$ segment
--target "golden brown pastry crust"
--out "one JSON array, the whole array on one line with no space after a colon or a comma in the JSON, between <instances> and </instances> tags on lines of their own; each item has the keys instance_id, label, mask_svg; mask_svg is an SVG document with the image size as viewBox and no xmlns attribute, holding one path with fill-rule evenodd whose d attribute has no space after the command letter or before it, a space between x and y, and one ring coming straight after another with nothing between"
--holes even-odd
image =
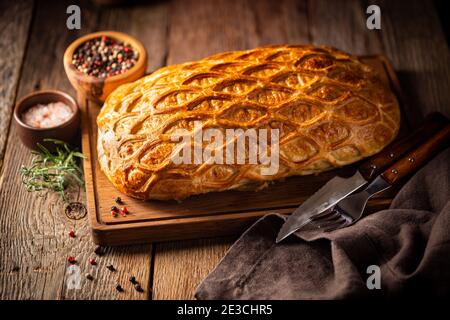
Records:
<instances>
[{"instance_id":1,"label":"golden brown pastry crust","mask_svg":"<svg viewBox=\"0 0 450 320\"><path fill-rule=\"evenodd\" d=\"M400 115L397 101L393 93L383 85L373 70L355 57L333 48L310 46L272 46L245 51L226 52L193 62L165 67L133 83L120 86L107 99L98 117L98 155L101 168L113 184L121 191L131 196L142 199L182 199L191 195L222 190L262 187L269 181L289 176L316 173L349 164L378 152L393 140L399 129ZM278 128L280 132L280 161L278 174L264 177L256 164L206 164L176 165L169 159L175 143L171 141L171 133L178 128L192 129L195 120L201 120L204 128Z\"/></svg>"}]
</instances>

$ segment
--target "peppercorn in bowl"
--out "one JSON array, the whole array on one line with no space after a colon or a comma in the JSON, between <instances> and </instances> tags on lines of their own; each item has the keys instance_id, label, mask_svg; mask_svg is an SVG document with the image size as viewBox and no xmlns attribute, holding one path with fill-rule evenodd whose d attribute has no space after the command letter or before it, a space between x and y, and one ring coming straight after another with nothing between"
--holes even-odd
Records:
<instances>
[{"instance_id":1,"label":"peppercorn in bowl","mask_svg":"<svg viewBox=\"0 0 450 320\"><path fill-rule=\"evenodd\" d=\"M69 45L64 54L64 67L68 78L80 97L85 97L98 102L103 102L110 93L116 88L122 84L134 81L142 77L145 73L147 65L147 53L142 43L135 38L124 33L112 31L101 31L82 36Z\"/></svg>"}]
</instances>

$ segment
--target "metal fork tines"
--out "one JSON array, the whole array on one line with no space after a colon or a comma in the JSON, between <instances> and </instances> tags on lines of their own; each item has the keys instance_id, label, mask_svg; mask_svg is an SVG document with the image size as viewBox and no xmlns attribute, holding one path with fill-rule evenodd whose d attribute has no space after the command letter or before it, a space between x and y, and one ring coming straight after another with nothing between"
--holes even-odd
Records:
<instances>
[{"instance_id":1,"label":"metal fork tines","mask_svg":"<svg viewBox=\"0 0 450 320\"><path fill-rule=\"evenodd\" d=\"M328 232L349 226L353 224L363 217L365 207L369 199L374 195L389 188L391 186L380 176L379 176L363 190L347 197L340 201L333 207L321 214L312 217L309 223L303 229Z\"/></svg>"},{"instance_id":2,"label":"metal fork tines","mask_svg":"<svg viewBox=\"0 0 450 320\"><path fill-rule=\"evenodd\" d=\"M315 231L319 231L328 232L337 229L346 227L354 223L354 219L343 211L337 206L321 214L311 218L310 222L302 229L309 230L314 229Z\"/></svg>"}]
</instances>

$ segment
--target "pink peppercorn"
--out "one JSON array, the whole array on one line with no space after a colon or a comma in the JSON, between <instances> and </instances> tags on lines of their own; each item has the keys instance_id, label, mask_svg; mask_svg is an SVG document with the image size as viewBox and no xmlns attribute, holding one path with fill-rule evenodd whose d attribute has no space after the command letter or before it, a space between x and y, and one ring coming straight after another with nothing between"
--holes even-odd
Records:
<instances>
[{"instance_id":1,"label":"pink peppercorn","mask_svg":"<svg viewBox=\"0 0 450 320\"><path fill-rule=\"evenodd\" d=\"M69 256L68 258L68 262L72 264L76 263L76 258L73 256Z\"/></svg>"}]
</instances>

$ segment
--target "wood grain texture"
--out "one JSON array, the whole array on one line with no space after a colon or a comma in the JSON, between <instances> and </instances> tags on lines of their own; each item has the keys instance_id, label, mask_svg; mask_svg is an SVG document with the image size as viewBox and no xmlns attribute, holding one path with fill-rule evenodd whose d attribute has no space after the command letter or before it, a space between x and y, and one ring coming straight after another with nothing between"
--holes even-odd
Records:
<instances>
[{"instance_id":1,"label":"wood grain texture","mask_svg":"<svg viewBox=\"0 0 450 320\"><path fill-rule=\"evenodd\" d=\"M368 5L363 1L346 0L338 1L318 0L316 1L308 1L307 11L310 34L311 41L316 44L330 45L351 53L359 55L372 54L384 54L384 47L381 38L384 30L369 30L366 26L366 20L368 16L365 12ZM403 136L412 129L408 115L414 114L415 110L411 110L411 105L405 100L405 105L403 106L406 111L401 113L401 126L399 136ZM401 92L401 99L404 100L404 91ZM390 62L390 56L387 57ZM402 82L399 86L402 87Z\"/></svg>"},{"instance_id":2,"label":"wood grain texture","mask_svg":"<svg viewBox=\"0 0 450 320\"><path fill-rule=\"evenodd\" d=\"M340 49L357 55L374 54L384 53L377 29L376 30L367 30L366 25L367 14L365 14L366 6L359 1L349 0L334 1L320 0L315 1L308 1L308 20L311 40L314 44L318 44L334 46Z\"/></svg>"},{"instance_id":3,"label":"wood grain texture","mask_svg":"<svg viewBox=\"0 0 450 320\"><path fill-rule=\"evenodd\" d=\"M153 292L152 298L156 300L173 299L194 299L194 293L197 286L209 272L211 272L237 237L229 237L225 238L220 238L171 242L156 245L156 253L154 259Z\"/></svg>"},{"instance_id":4,"label":"wood grain texture","mask_svg":"<svg viewBox=\"0 0 450 320\"><path fill-rule=\"evenodd\" d=\"M440 113L433 113L426 117L426 118L421 126L417 128L410 134L402 138L391 144L376 155L372 157L361 165L358 169L366 181L371 180L383 172L389 165L405 156L406 153L414 147L417 147L429 139L435 134L449 123L449 119L444 116Z\"/></svg>"},{"instance_id":5,"label":"wood grain texture","mask_svg":"<svg viewBox=\"0 0 450 320\"><path fill-rule=\"evenodd\" d=\"M170 13L169 53L168 64L177 63L196 59L222 51L246 49L264 44L292 42L297 43L308 43L308 29L304 1L271 1L267 0L259 1L193 1L173 1ZM164 244L156 244L155 252L153 285L154 289L154 299L192 299L196 286L214 267L219 258L224 255L235 236L222 240L207 239L203 240L181 241ZM169 265L167 261L176 261ZM222 13L217 16L216 12Z\"/></svg>"},{"instance_id":6,"label":"wood grain texture","mask_svg":"<svg viewBox=\"0 0 450 320\"><path fill-rule=\"evenodd\" d=\"M9 130L13 107L15 103L16 91L20 76L20 72L29 32L29 27L31 22L33 6L33 1L11 1L2 1L0 4L0 52L5 53L0 56L0 172L1 172L8 131Z\"/></svg>"},{"instance_id":7,"label":"wood grain texture","mask_svg":"<svg viewBox=\"0 0 450 320\"><path fill-rule=\"evenodd\" d=\"M111 30L120 31L132 35L141 41L147 50L148 54L148 64L147 71L151 72L165 65L167 56L168 45L167 41L168 21L168 13L169 3L166 1L150 1L146 2L142 1L128 6L111 7L107 9L103 9L99 12L99 16L97 30Z\"/></svg>"},{"instance_id":8,"label":"wood grain texture","mask_svg":"<svg viewBox=\"0 0 450 320\"><path fill-rule=\"evenodd\" d=\"M65 206L56 194L48 194L43 197L27 193L20 181L19 171L22 164L29 164L31 160L30 152L18 142L16 130L12 128L9 134L3 174L0 179L0 205L5 209L0 218L0 298L5 299L148 299L150 295L151 245L127 247L108 249L102 257L97 257L98 266L94 267L89 264L89 258L95 257L93 250L95 246L92 241L87 218L77 221L68 220L63 211ZM69 31L65 28L66 8L71 2L38 2L32 25L28 48L23 67L23 75L20 82L18 97L22 96L34 90L48 88L56 88L74 94L64 72L61 59L66 46L81 34L75 31ZM82 32L87 33L97 28L103 29L114 25L116 17L105 10L105 15L99 19L99 12L88 0L80 4L83 9ZM68 277L66 270L68 266L67 259L69 255L76 256L81 272L81 290L67 289L66 284ZM141 284L145 292L139 293L131 287L128 279L133 274ZM71 191L71 199L85 203L85 191L80 189ZM121 293L115 290L116 281L122 284L125 291ZM116 267L117 272L111 273L105 266L111 263ZM92 282L84 278L85 272L91 272L94 277ZM73 228L78 236L74 239L69 238L68 233ZM120 16L127 17L129 8L123 8ZM140 11L143 16L152 11L152 7L148 7L146 11ZM46 33L45 42L41 36ZM127 32L126 26L122 30Z\"/></svg>"},{"instance_id":9,"label":"wood grain texture","mask_svg":"<svg viewBox=\"0 0 450 320\"><path fill-rule=\"evenodd\" d=\"M21 184L19 171L22 164L28 165L31 160L30 152L18 141L16 128L12 126L9 134L5 156L3 173L0 179L0 204L5 210L0 219L1 240L0 253L2 265L1 297L11 299L60 299L62 291L67 257L78 252L79 247L88 244L89 230L84 221L73 222L67 219L63 211L64 206L58 195L50 194L40 198L35 194L29 194ZM59 3L57 4L40 3L35 13L27 51L24 62L21 80L19 86L18 97L40 88L56 88L70 92L70 86L65 78L61 64L62 51L70 40L65 36L49 31L65 28L65 16L55 12L65 12L65 6ZM80 190L73 190L71 199L84 202L84 193ZM66 235L71 228L76 228L78 235L76 244ZM47 34L46 41L42 41L42 34Z\"/></svg>"},{"instance_id":10,"label":"wood grain texture","mask_svg":"<svg viewBox=\"0 0 450 320\"><path fill-rule=\"evenodd\" d=\"M411 107L410 113L406 115L410 123L414 126L418 124L426 114L432 111L440 111L450 117L450 55L448 46L433 2L427 1L413 0L415 1L380 1L380 6L382 13L382 22L381 37L386 54L391 60L397 72L400 81L405 92L406 101Z\"/></svg>"},{"instance_id":11,"label":"wood grain texture","mask_svg":"<svg viewBox=\"0 0 450 320\"><path fill-rule=\"evenodd\" d=\"M114 245L185 239L192 239L216 236L235 235L242 233L257 219L271 212L290 213L335 175L350 176L356 171L356 164L314 175L291 177L273 183L267 188L257 191L237 191L215 192L189 197L181 202L173 201L142 201L126 195L120 195L130 213L124 216L111 217L110 209L118 192L102 171L97 160L97 126L96 121L100 107L89 102L82 105L82 144L85 156L84 164L89 216L94 242L103 245ZM387 87L391 86L398 97L399 85L394 71L387 60L382 56L368 56L360 58L362 62L373 67ZM382 193L379 199L370 199L367 205L367 210L387 208L392 200L393 193ZM390 160L388 152L386 156Z\"/></svg>"},{"instance_id":12,"label":"wood grain texture","mask_svg":"<svg viewBox=\"0 0 450 320\"><path fill-rule=\"evenodd\" d=\"M450 146L450 124L449 124L430 138L429 140L407 153L405 157L396 162L382 173L382 177L391 185L397 183L408 176L417 171L423 166L430 161L440 152Z\"/></svg>"},{"instance_id":13,"label":"wood grain texture","mask_svg":"<svg viewBox=\"0 0 450 320\"><path fill-rule=\"evenodd\" d=\"M302 42L312 42L316 44L332 45L356 54L371 54L387 52L391 59L402 60L402 56L395 52L383 48L391 35L387 35L385 30L367 30L365 23L366 18L365 11L367 4L363 1L295 1L286 3L261 1L257 3L245 2L249 7L243 7L252 12L254 20L245 20L240 28L241 32L246 32L263 43ZM195 279L182 277L172 278L171 276L178 266L168 266L158 259L159 255L165 256L168 251L185 270L197 270L200 263L188 258L178 250L170 250L168 245L157 245L156 249L154 282L156 291L154 298L187 298L192 296L177 286L178 282L191 284L183 284L184 288L195 288ZM198 33L194 33L193 29L198 29L197 24L204 23L201 18L190 20L195 22L194 28L185 22L185 17L174 18L171 11L172 21L176 21L178 25L171 24L172 28L181 28L180 36L176 36L176 31L171 30L171 39L177 39L176 43L170 42L170 62L180 62L194 58L184 56L193 54L197 58L201 55L197 53L201 42L192 49L184 44L179 57L176 53L178 41L184 36L190 39L189 44L197 40ZM404 15L402 5L398 5L395 12L398 16L394 20L390 17L392 25L402 24L404 20L408 20L410 25L416 21L410 17L420 16L420 6L416 2L414 12ZM440 36L441 32L434 23L428 30L422 23L421 27L431 34L437 34L435 40L441 47L445 42L444 38ZM201 40L211 38L216 44L218 37L208 36L208 28L202 28ZM282 15L283 19L275 18L288 4L291 8L288 15ZM447 52L441 52L442 56L437 59L448 67ZM215 28L226 19L226 15L214 21ZM414 124L415 113L411 111L408 118L409 122ZM187 3L191 11L196 13L196 6L192 3ZM184 248L182 243L172 243L170 247ZM201 3L201 12L208 11L207 6ZM247 12L241 11L240 16L250 16ZM229 41L223 39L224 47L228 47ZM401 37L408 38L408 32L403 32ZM439 108L427 108L428 111L435 110L443 110ZM427 46L422 46L419 51L426 50ZM420 90L420 86L407 89ZM203 249L190 249L193 253ZM158 282L164 281L165 285L161 286ZM283 30L283 25L288 26L287 30ZM244 47L248 42L240 44ZM425 53L421 58L426 59ZM442 96L450 97L447 93ZM233 39L239 37L234 34ZM266 14L268 19L263 19ZM383 12L383 18L387 15ZM183 21L186 27L182 27ZM421 46L420 42L415 46ZM444 87L448 77L444 81ZM233 3L230 7L237 4Z\"/></svg>"},{"instance_id":14,"label":"wood grain texture","mask_svg":"<svg viewBox=\"0 0 450 320\"><path fill-rule=\"evenodd\" d=\"M65 26L65 9L70 1L37 2L30 35L26 44L32 9L26 1L2 1L0 8L0 47L15 53L0 58L0 159L5 158L0 178L0 205L3 209L0 218L0 299L107 299L150 298L149 284L154 284L154 299L192 298L196 286L215 266L235 238L182 241L158 244L154 248L154 274L151 274L151 246L138 246L108 249L95 268L87 264L93 248L86 220L75 222L67 219L62 211L63 205L57 196L38 197L27 193L20 184L18 174L21 164L30 163L29 152L17 141L15 129L11 129L7 138L11 112L16 96L17 87L20 82L18 97L40 88L56 88L74 93L65 77L61 61L64 47L81 34L92 30L115 29L130 33L143 41L149 52L149 72L163 65L198 59L218 51L244 49L271 43L309 43L333 45L356 54L385 53L394 64L411 110L405 115L413 127L430 111L439 110L449 115L449 84L450 66L448 47L432 1L375 1L382 9L382 30L367 30L365 26L365 9L372 1L279 0L250 0L188 1L176 0L134 4L130 7L103 8L101 12L88 1L81 2L83 18L82 32L66 31ZM83 273L90 270L96 279L91 283L82 280L83 290L75 291L65 289L67 257L70 253L76 255ZM139 294L133 292L126 279L132 273L141 281L146 292ZM116 281L121 282L126 292L118 294L113 287ZM118 271L112 274L104 268L107 263L113 263ZM72 228L77 229L78 237L71 240L66 234ZM76 190L74 199L85 200L84 190ZM21 68L22 55L27 46L28 50Z\"/></svg>"}]
</instances>

